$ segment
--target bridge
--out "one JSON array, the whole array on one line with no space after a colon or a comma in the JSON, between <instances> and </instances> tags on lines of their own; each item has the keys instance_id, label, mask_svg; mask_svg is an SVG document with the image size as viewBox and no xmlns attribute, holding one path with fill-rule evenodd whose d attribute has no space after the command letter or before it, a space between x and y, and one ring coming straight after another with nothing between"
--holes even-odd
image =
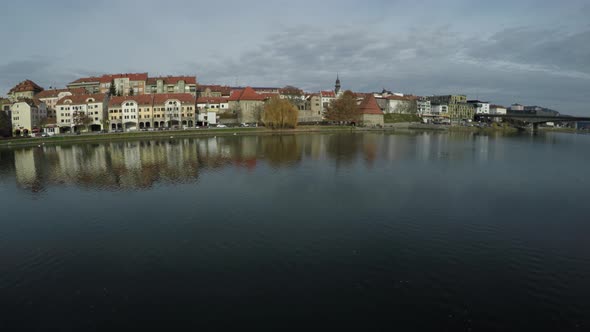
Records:
<instances>
[{"instance_id":1,"label":"bridge","mask_svg":"<svg viewBox=\"0 0 590 332\"><path fill-rule=\"evenodd\" d=\"M510 123L517 128L525 130L530 128L534 131L537 131L540 124L550 122L556 123L571 122L590 121L590 117L566 116L561 115L553 116L545 115L523 114L507 114L503 115L495 114L477 114L474 116L481 118L488 118L495 119L499 118L505 120L509 120Z\"/></svg>"}]
</instances>

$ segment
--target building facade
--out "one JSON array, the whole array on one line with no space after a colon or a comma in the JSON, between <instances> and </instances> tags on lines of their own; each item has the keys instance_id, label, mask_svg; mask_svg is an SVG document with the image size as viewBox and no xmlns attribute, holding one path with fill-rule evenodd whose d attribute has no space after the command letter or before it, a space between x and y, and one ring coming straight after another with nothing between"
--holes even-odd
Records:
<instances>
[{"instance_id":1,"label":"building facade","mask_svg":"<svg viewBox=\"0 0 590 332\"><path fill-rule=\"evenodd\" d=\"M373 94L367 94L364 98L359 107L361 112L361 123L360 125L368 127L383 126L384 124L384 114L378 104L376 99Z\"/></svg>"},{"instance_id":2,"label":"building facade","mask_svg":"<svg viewBox=\"0 0 590 332\"><path fill-rule=\"evenodd\" d=\"M56 117L56 125L60 127L59 132L95 132L105 130L108 123L107 112L108 98L108 94L83 94L81 95L69 95L62 98L58 101L55 107Z\"/></svg>"},{"instance_id":3,"label":"building facade","mask_svg":"<svg viewBox=\"0 0 590 332\"><path fill-rule=\"evenodd\" d=\"M237 118L240 123L256 123L260 121L262 109L266 98L254 91L252 87L247 87L242 90L238 90L234 91L228 100L229 102L229 110L235 114L237 114Z\"/></svg>"},{"instance_id":4,"label":"building facade","mask_svg":"<svg viewBox=\"0 0 590 332\"><path fill-rule=\"evenodd\" d=\"M41 126L43 121L47 115L46 107L44 103L38 100L30 99L22 99L12 104L10 113L11 115L12 128L13 136L28 136L32 133L36 133L41 131Z\"/></svg>"},{"instance_id":5,"label":"building facade","mask_svg":"<svg viewBox=\"0 0 590 332\"><path fill-rule=\"evenodd\" d=\"M473 105L467 103L467 97L464 95L441 95L437 96L432 96L426 97L432 104L447 105L448 109L448 113L451 121L472 120L475 113Z\"/></svg>"},{"instance_id":6,"label":"building facade","mask_svg":"<svg viewBox=\"0 0 590 332\"><path fill-rule=\"evenodd\" d=\"M195 76L167 76L165 77L151 77L147 79L146 93L152 94L173 93L190 93L196 96L197 88L197 82Z\"/></svg>"},{"instance_id":7,"label":"building facade","mask_svg":"<svg viewBox=\"0 0 590 332\"><path fill-rule=\"evenodd\" d=\"M472 105L473 109L474 107L474 112L476 115L481 114L490 114L490 104L491 103L482 101L476 100L468 100L467 103Z\"/></svg>"},{"instance_id":8,"label":"building facade","mask_svg":"<svg viewBox=\"0 0 590 332\"><path fill-rule=\"evenodd\" d=\"M36 95L44 90L44 89L31 80L26 80L19 83L10 90L7 95L10 101L15 102L21 99L33 99Z\"/></svg>"}]
</instances>

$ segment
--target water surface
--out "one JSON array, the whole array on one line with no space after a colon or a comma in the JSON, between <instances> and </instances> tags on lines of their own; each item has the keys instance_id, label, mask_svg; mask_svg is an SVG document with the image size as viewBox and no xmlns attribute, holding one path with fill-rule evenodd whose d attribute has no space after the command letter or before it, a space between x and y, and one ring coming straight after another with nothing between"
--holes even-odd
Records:
<instances>
[{"instance_id":1,"label":"water surface","mask_svg":"<svg viewBox=\"0 0 590 332\"><path fill-rule=\"evenodd\" d=\"M0 150L0 330L97 330L109 328L244 329L248 327L283 329L290 327L372 330L425 329L441 331L581 331L590 329L590 205L588 201L590 136L563 134L501 136L457 133L357 133L208 137L50 146Z\"/></svg>"}]
</instances>

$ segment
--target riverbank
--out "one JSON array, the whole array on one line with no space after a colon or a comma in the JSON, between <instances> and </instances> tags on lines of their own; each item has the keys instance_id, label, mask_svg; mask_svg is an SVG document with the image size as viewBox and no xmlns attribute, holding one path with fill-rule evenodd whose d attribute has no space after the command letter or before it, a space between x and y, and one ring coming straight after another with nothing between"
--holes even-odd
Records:
<instances>
[{"instance_id":1,"label":"riverbank","mask_svg":"<svg viewBox=\"0 0 590 332\"><path fill-rule=\"evenodd\" d=\"M181 130L158 131L148 132L107 133L99 134L64 135L49 137L23 138L0 140L0 148L33 146L41 144L85 143L135 139L165 138L172 137L176 138L183 137L214 136L244 134L271 134L321 132L336 132L351 131L355 129L349 126L302 126L295 129L276 130L268 129L263 127L253 128L223 128L203 129Z\"/></svg>"},{"instance_id":2,"label":"riverbank","mask_svg":"<svg viewBox=\"0 0 590 332\"><path fill-rule=\"evenodd\" d=\"M432 131L474 132L493 133L497 132L512 133L519 132L516 128L503 126L493 127L461 126L426 124L411 122L387 123L383 128L373 128L342 126L301 126L295 129L273 130L262 127L254 128L221 128L143 132L114 133L94 134L68 135L47 137L8 139L0 140L0 148L23 147L39 145L45 145L71 143L85 143L141 139L181 138L205 136L220 136L243 135L314 133L347 132L359 132L370 131L374 132L423 130ZM549 132L580 133L585 133L569 128L541 128L542 131Z\"/></svg>"}]
</instances>

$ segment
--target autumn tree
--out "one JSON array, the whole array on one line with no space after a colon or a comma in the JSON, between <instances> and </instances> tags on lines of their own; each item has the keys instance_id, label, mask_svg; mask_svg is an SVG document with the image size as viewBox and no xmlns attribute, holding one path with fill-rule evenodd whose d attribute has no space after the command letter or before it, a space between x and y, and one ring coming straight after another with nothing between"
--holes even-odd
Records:
<instances>
[{"instance_id":1,"label":"autumn tree","mask_svg":"<svg viewBox=\"0 0 590 332\"><path fill-rule=\"evenodd\" d=\"M330 121L334 121L344 123L358 123L361 117L361 112L359 107L357 103L357 99L355 94L351 91L347 90L338 98L332 101L328 106L326 112L326 119Z\"/></svg>"},{"instance_id":2,"label":"autumn tree","mask_svg":"<svg viewBox=\"0 0 590 332\"><path fill-rule=\"evenodd\" d=\"M296 87L288 85L280 89L280 93L281 97L288 100L299 109L301 109L305 104L304 92L300 89Z\"/></svg>"},{"instance_id":3,"label":"autumn tree","mask_svg":"<svg viewBox=\"0 0 590 332\"><path fill-rule=\"evenodd\" d=\"M83 127L82 126L87 128L92 122L92 118L87 115L86 112L82 111L75 111L73 114L73 124L79 132L79 127Z\"/></svg>"},{"instance_id":4,"label":"autumn tree","mask_svg":"<svg viewBox=\"0 0 590 332\"><path fill-rule=\"evenodd\" d=\"M262 116L262 121L266 127L274 129L293 128L297 127L298 111L297 107L287 100L281 98L277 96L272 98L265 104Z\"/></svg>"}]
</instances>

